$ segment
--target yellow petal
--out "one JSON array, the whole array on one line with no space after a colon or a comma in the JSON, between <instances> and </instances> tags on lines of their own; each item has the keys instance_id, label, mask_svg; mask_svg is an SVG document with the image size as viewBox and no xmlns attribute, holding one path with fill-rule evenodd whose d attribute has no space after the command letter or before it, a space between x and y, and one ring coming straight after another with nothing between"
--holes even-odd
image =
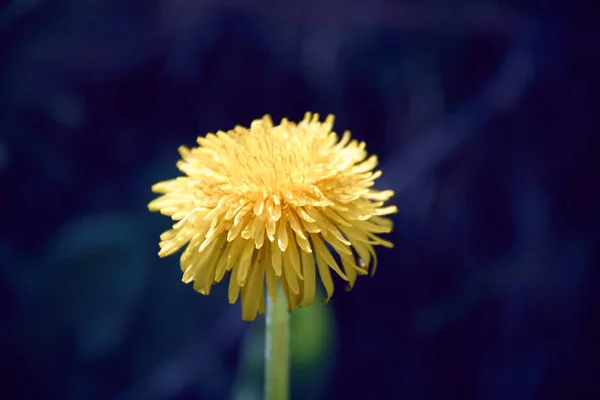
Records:
<instances>
[{"instance_id":1,"label":"yellow petal","mask_svg":"<svg viewBox=\"0 0 600 400\"><path fill-rule=\"evenodd\" d=\"M303 301L302 306L305 307L311 304L314 300L315 295L316 291L316 273L315 269L314 256L313 254L302 251L301 253L302 263L302 267L304 278L303 284L304 292Z\"/></svg>"},{"instance_id":2,"label":"yellow petal","mask_svg":"<svg viewBox=\"0 0 600 400\"><path fill-rule=\"evenodd\" d=\"M290 289L291 293L295 294L299 294L300 290L300 287L298 283L297 275L292 266L288 258L284 256L283 265L283 273L282 275L285 279Z\"/></svg>"},{"instance_id":3,"label":"yellow petal","mask_svg":"<svg viewBox=\"0 0 600 400\"><path fill-rule=\"evenodd\" d=\"M223 278L227 270L228 250L232 246L227 243L222 246L226 246L225 247L221 249L221 255L215 270L215 274L214 279L216 283L220 282Z\"/></svg>"},{"instance_id":4,"label":"yellow petal","mask_svg":"<svg viewBox=\"0 0 600 400\"><path fill-rule=\"evenodd\" d=\"M215 276L215 272L222 255L221 248L222 244L225 242L225 238L222 236L207 249L206 254L201 255L202 262L197 268L194 275L194 288L202 294L207 295L209 294Z\"/></svg>"},{"instance_id":5,"label":"yellow petal","mask_svg":"<svg viewBox=\"0 0 600 400\"><path fill-rule=\"evenodd\" d=\"M342 271L337 263L318 235L311 235L311 239L317 255L323 259L328 266L329 266L343 279L347 281L348 279L346 275Z\"/></svg>"},{"instance_id":6,"label":"yellow petal","mask_svg":"<svg viewBox=\"0 0 600 400\"><path fill-rule=\"evenodd\" d=\"M348 281L347 290L351 290L355 283L358 274L357 273L358 265L357 267L352 257L346 256L341 256L341 262L347 277L348 277Z\"/></svg>"},{"instance_id":7,"label":"yellow petal","mask_svg":"<svg viewBox=\"0 0 600 400\"><path fill-rule=\"evenodd\" d=\"M267 289L269 293L271 300L273 301L277 300L277 278L272 268L267 267L266 270L266 275Z\"/></svg>"},{"instance_id":8,"label":"yellow petal","mask_svg":"<svg viewBox=\"0 0 600 400\"><path fill-rule=\"evenodd\" d=\"M299 279L303 279L301 268L301 263L297 245L295 242L290 242L287 251L283 254L287 256L287 261L292 267Z\"/></svg>"},{"instance_id":9,"label":"yellow petal","mask_svg":"<svg viewBox=\"0 0 600 400\"><path fill-rule=\"evenodd\" d=\"M227 245L229 249L226 267L227 270L230 270L237 261L244 248L246 241L241 239L237 239Z\"/></svg>"},{"instance_id":10,"label":"yellow petal","mask_svg":"<svg viewBox=\"0 0 600 400\"><path fill-rule=\"evenodd\" d=\"M237 278L239 286L244 286L247 278L248 273L251 267L252 259L255 251L254 249L254 245L251 240L247 240L244 244L240 257L237 274Z\"/></svg>"},{"instance_id":11,"label":"yellow petal","mask_svg":"<svg viewBox=\"0 0 600 400\"><path fill-rule=\"evenodd\" d=\"M259 307L260 297L264 297L263 286L265 271L265 261L263 260L253 266L249 280L242 290L242 319L246 321L251 321L255 319Z\"/></svg>"},{"instance_id":12,"label":"yellow petal","mask_svg":"<svg viewBox=\"0 0 600 400\"><path fill-rule=\"evenodd\" d=\"M327 265L321 254L319 251L315 251L315 254L318 268L320 277L323 284L325 288L327 295L326 299L321 303L325 304L329 301L334 292L334 286L329 267Z\"/></svg>"},{"instance_id":13,"label":"yellow petal","mask_svg":"<svg viewBox=\"0 0 600 400\"><path fill-rule=\"evenodd\" d=\"M282 252L286 250L288 245L288 239L286 225L286 220L283 218L279 220L277 232L277 239L278 245Z\"/></svg>"},{"instance_id":14,"label":"yellow petal","mask_svg":"<svg viewBox=\"0 0 600 400\"><path fill-rule=\"evenodd\" d=\"M271 242L271 253L272 267L274 271L277 276L281 276L282 272L282 253L280 249L277 244L274 243L276 242Z\"/></svg>"},{"instance_id":15,"label":"yellow petal","mask_svg":"<svg viewBox=\"0 0 600 400\"><path fill-rule=\"evenodd\" d=\"M240 287L236 278L237 268L237 263L233 268L231 274L229 282L228 295L229 302L230 304L234 304L236 302L239 295Z\"/></svg>"}]
</instances>

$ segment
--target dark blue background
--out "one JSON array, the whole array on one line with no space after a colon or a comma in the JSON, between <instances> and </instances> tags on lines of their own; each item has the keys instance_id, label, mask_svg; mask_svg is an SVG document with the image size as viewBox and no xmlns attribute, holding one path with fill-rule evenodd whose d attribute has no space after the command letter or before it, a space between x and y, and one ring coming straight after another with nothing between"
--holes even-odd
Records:
<instances>
[{"instance_id":1,"label":"dark blue background","mask_svg":"<svg viewBox=\"0 0 600 400\"><path fill-rule=\"evenodd\" d=\"M332 325L325 350L318 351L319 368L312 365L294 372L294 398L360 399L599 399L600 284L600 198L598 188L600 38L593 7L547 2L445 1L346 1L56 0L8 0L0 10L0 397L7 399L254 399L261 389L260 351L253 356L263 319L252 325L240 321L239 305L229 307L222 287L206 298L181 283L177 256L162 261L156 256L158 236L169 224L169 219L146 212L152 183L176 175L177 146L194 144L195 136L248 123L266 113L299 121L306 111L335 114L337 132L348 129L380 157L384 174L377 185L396 190L394 250L379 249L380 267L374 279L360 278L353 292L345 293L339 280L327 315Z\"/></svg>"}]
</instances>

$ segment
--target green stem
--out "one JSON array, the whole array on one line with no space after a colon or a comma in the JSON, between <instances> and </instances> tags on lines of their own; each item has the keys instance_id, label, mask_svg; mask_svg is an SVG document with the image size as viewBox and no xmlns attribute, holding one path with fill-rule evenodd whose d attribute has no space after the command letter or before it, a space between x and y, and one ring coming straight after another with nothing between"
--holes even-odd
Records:
<instances>
[{"instance_id":1,"label":"green stem","mask_svg":"<svg viewBox=\"0 0 600 400\"><path fill-rule=\"evenodd\" d=\"M277 296L277 300L273 302L267 294L266 315L265 354L265 400L287 400L289 397L289 316L287 304L282 288L278 284Z\"/></svg>"}]
</instances>

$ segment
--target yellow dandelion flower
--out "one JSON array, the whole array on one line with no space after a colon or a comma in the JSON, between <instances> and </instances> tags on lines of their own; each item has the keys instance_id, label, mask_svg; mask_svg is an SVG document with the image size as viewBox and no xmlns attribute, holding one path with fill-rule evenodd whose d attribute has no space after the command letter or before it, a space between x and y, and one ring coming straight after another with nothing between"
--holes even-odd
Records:
<instances>
[{"instance_id":1,"label":"yellow dandelion flower","mask_svg":"<svg viewBox=\"0 0 600 400\"><path fill-rule=\"evenodd\" d=\"M335 290L330 270L334 270L352 288L358 275L375 272L377 261L373 245L392 247L391 243L377 236L391 231L392 221L382 216L397 212L396 206L383 206L394 194L391 190L379 191L371 188L382 171L373 171L379 162L375 155L368 157L364 143L352 140L347 130L340 139L332 130L334 118L331 114L321 123L317 114L306 113L303 120L297 124L284 119L276 127L268 115L252 122L250 128L238 126L227 132L220 131L197 139L198 147L190 149L184 146L179 147L181 159L176 165L186 176L154 184L152 191L163 195L149 203L149 209L171 217L176 223L160 237L160 257L170 256L187 244L180 261L184 283L194 282L194 289L207 296L213 284L220 282L229 270L229 302L233 305L241 294L243 320L253 321L258 313L264 313L265 286L272 300L276 300L276 286L280 283L291 311L300 305L307 306L313 302L317 285L316 270L327 293L326 304Z\"/></svg>"}]
</instances>

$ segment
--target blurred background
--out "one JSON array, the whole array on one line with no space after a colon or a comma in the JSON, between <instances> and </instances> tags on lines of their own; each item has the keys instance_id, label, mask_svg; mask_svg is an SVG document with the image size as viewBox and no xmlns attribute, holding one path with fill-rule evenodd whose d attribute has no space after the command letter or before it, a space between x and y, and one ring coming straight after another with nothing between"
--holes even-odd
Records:
<instances>
[{"instance_id":1,"label":"blurred background","mask_svg":"<svg viewBox=\"0 0 600 400\"><path fill-rule=\"evenodd\" d=\"M262 391L263 317L254 324L242 322L239 304L228 305L225 285L216 286L210 297L201 296L182 283L177 257L158 259L158 235L170 225L169 219L147 212L151 183L176 176L177 146L194 144L197 135L248 123L266 113L299 121L307 111L336 114L336 131L349 130L379 156L384 174L378 185L396 190L395 249L378 249L381 264L375 277L359 279L354 291L346 293L340 280L331 304L299 310L292 318L293 399L600 399L600 196L598 188L600 37L594 7L577 3L479 0L443 1L362 0L282 1L250 0L3 0L0 13L0 399L260 399Z\"/></svg>"}]
</instances>

